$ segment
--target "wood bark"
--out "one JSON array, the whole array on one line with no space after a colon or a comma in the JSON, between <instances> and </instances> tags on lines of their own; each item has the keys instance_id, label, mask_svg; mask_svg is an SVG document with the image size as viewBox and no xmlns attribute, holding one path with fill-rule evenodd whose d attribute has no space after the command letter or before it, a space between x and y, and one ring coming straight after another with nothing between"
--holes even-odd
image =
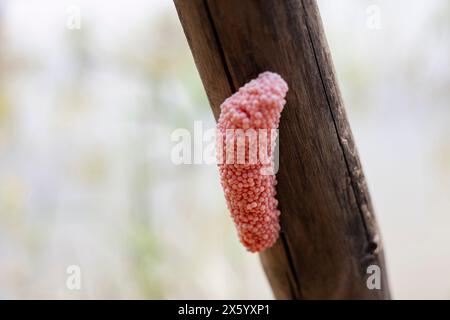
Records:
<instances>
[{"instance_id":1,"label":"wood bark","mask_svg":"<svg viewBox=\"0 0 450 320\"><path fill-rule=\"evenodd\" d=\"M260 258L276 299L386 299L390 297L381 240L369 194L337 83L330 54L316 2L312 0L174 0L176 8L215 117L219 116L221 103L241 86L264 71L277 72L285 79L290 88L280 124L280 155L277 187L282 231L275 246L261 253ZM369 289L367 285L368 276L367 269L369 265L378 265L381 271L381 289Z\"/></svg>"}]
</instances>

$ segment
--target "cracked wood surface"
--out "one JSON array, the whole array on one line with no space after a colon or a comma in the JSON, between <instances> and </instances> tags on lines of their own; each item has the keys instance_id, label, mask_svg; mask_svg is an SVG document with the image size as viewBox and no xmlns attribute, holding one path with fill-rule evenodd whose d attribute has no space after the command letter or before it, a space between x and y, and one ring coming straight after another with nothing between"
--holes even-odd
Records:
<instances>
[{"instance_id":1,"label":"cracked wood surface","mask_svg":"<svg viewBox=\"0 0 450 320\"><path fill-rule=\"evenodd\" d=\"M214 115L217 120L220 113L220 104L238 88L264 71L277 72L285 79L290 88L286 98L287 102L280 121L280 157L277 188L282 230L279 240L273 247L259 254L276 299L390 299L382 244L370 198L337 83L319 12L315 0L226 0L174 0L177 11L208 97ZM368 290L366 283L368 275L366 271L370 264L377 264L381 269L381 290Z\"/></svg>"}]
</instances>

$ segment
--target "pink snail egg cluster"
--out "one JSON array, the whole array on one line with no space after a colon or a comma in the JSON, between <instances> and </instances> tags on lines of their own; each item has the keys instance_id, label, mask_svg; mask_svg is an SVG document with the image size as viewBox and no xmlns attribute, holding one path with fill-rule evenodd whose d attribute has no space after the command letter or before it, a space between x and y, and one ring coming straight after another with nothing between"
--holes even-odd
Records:
<instances>
[{"instance_id":1,"label":"pink snail egg cluster","mask_svg":"<svg viewBox=\"0 0 450 320\"><path fill-rule=\"evenodd\" d=\"M276 242L280 231L279 217L281 212L277 209L276 191L275 186L277 181L274 173L273 149L270 141L274 139L273 134L278 127L281 113L286 102L285 97L288 90L287 84L277 73L265 72L243 86L234 94L223 102L221 106L221 112L217 126L218 132L222 138L217 142L218 158L226 160L227 145L232 145L232 150L236 152L236 136L227 134L232 129L252 130L267 132L268 136L268 146L265 151L269 161L262 161L258 158L256 162L249 162L249 150L252 146L251 142L245 144L245 162L241 163L237 161L219 161L219 170L228 208L235 223L241 243L251 252L258 252L270 247ZM262 148L261 143L255 143L252 147ZM272 170L272 174L268 174L263 170L268 168Z\"/></svg>"}]
</instances>

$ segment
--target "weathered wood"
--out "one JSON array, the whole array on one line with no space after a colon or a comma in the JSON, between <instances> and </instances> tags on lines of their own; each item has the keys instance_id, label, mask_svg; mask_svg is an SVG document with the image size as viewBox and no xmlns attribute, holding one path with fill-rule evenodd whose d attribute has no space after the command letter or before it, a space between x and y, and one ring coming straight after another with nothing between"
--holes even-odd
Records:
<instances>
[{"instance_id":1,"label":"weathered wood","mask_svg":"<svg viewBox=\"0 0 450 320\"><path fill-rule=\"evenodd\" d=\"M238 88L263 71L277 72L286 80L290 88L285 109L282 114L280 126L280 158L277 189L281 219L282 232L276 245L260 254L261 260L276 298L283 299L341 299L345 298L368 299L389 299L389 291L381 241L365 181L335 77L331 58L316 3L312 0L225 0L175 0L175 4L214 114L217 120L220 112L220 104ZM381 290L369 290L366 284L367 266L375 264L381 268Z\"/></svg>"}]
</instances>

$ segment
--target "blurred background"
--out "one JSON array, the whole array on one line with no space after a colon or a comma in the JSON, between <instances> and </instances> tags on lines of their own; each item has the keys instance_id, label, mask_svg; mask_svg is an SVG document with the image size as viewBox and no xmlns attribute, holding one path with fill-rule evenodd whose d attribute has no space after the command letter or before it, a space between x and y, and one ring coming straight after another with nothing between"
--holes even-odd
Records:
<instances>
[{"instance_id":1,"label":"blurred background","mask_svg":"<svg viewBox=\"0 0 450 320\"><path fill-rule=\"evenodd\" d=\"M171 133L178 128L192 130L194 121L202 120L206 129L214 126L213 118L172 1L124 0L62 0L0 0L0 299L27 298L139 298L248 299L273 298L256 254L249 254L239 243L225 204L215 165L175 165L171 160ZM398 299L421 298L450 299L450 38L450 1L320 0L319 5L343 96L375 206L384 241L393 296ZM71 265L81 266L82 290L68 290L66 268ZM80 20L70 20L78 9Z\"/></svg>"}]
</instances>

